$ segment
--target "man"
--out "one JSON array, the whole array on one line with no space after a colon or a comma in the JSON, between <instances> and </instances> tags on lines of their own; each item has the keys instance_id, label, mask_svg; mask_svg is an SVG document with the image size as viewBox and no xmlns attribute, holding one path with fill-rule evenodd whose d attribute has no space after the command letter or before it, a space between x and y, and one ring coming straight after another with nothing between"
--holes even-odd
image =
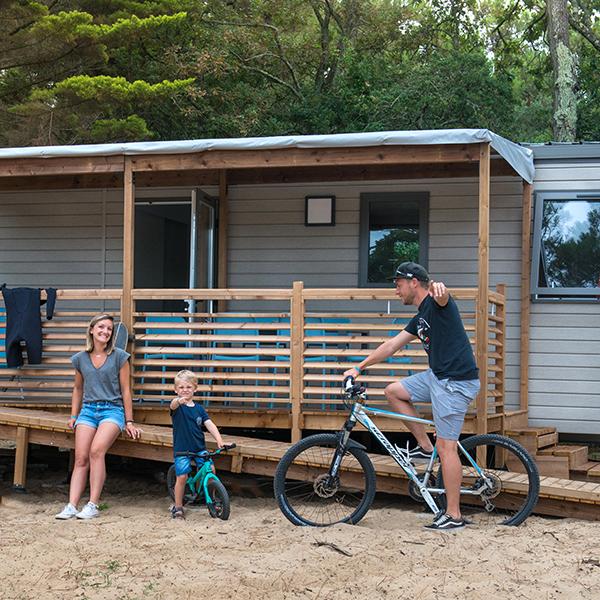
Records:
<instances>
[{"instance_id":1,"label":"man","mask_svg":"<svg viewBox=\"0 0 600 600\"><path fill-rule=\"evenodd\" d=\"M421 341L428 355L429 369L388 385L385 390L386 398L395 411L418 417L412 402L431 402L437 437L436 443L446 489L447 508L445 514L439 514L427 528L435 530L448 530L462 528L466 523L460 513L460 489L462 477L462 467L458 453L457 444L468 406L478 393L480 386L478 371L472 349L458 310L444 283L432 281L424 267L414 262L405 262L399 265L392 279L396 287L396 293L405 305L414 305L418 307L418 312L398 335L383 343L355 368L348 369L343 375L357 377L369 366L384 361L405 345L418 337ZM411 460L429 460L434 447L421 423L405 422L417 440L418 446L410 452Z\"/></svg>"}]
</instances>

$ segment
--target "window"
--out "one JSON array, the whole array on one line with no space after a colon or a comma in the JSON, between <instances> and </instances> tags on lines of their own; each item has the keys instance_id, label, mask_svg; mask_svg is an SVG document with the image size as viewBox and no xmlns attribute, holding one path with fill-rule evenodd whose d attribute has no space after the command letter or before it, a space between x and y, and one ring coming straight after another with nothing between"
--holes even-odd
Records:
<instances>
[{"instance_id":1,"label":"window","mask_svg":"<svg viewBox=\"0 0 600 600\"><path fill-rule=\"evenodd\" d=\"M532 292L536 298L597 298L600 294L600 193L542 192L536 195L532 280Z\"/></svg>"},{"instance_id":2,"label":"window","mask_svg":"<svg viewBox=\"0 0 600 600\"><path fill-rule=\"evenodd\" d=\"M404 261L415 261L427 267L427 226L429 194L425 192L395 193L365 193L361 195L361 216L359 285L367 287L390 286L388 279L393 274L398 264Z\"/></svg>"}]
</instances>

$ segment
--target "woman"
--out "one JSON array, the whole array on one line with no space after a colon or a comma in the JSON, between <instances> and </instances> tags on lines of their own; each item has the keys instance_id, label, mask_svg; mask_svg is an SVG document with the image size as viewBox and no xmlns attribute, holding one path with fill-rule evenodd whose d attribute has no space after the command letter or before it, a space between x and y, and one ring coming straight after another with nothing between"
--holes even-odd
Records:
<instances>
[{"instance_id":1,"label":"woman","mask_svg":"<svg viewBox=\"0 0 600 600\"><path fill-rule=\"evenodd\" d=\"M92 318L87 329L85 349L70 358L76 371L72 397L71 414L68 425L75 430L75 462L70 483L69 503L55 518L64 520L76 517L80 519L90 519L99 516L98 504L106 476L105 454L123 430L133 439L139 439L141 430L134 426L130 380L129 353L114 347L114 319L111 315L101 314ZM86 487L89 470L90 500L80 511L76 508Z\"/></svg>"}]
</instances>

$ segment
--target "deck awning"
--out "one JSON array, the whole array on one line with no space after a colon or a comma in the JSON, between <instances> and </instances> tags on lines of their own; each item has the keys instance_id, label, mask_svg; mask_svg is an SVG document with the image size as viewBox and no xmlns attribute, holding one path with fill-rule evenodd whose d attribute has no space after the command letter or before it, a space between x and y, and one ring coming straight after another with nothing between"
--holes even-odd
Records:
<instances>
[{"instance_id":1,"label":"deck awning","mask_svg":"<svg viewBox=\"0 0 600 600\"><path fill-rule=\"evenodd\" d=\"M492 149L507 162L522 179L529 183L533 182L534 175L533 152L486 129L447 129L443 130L397 131L337 134L329 135L309 135L214 139L102 144L61 146L48 146L13 148L0 148L0 159L11 159L107 156L124 155L130 156L145 155L185 154L212 151L246 150L311 149L388 146L451 145L489 143Z\"/></svg>"}]
</instances>

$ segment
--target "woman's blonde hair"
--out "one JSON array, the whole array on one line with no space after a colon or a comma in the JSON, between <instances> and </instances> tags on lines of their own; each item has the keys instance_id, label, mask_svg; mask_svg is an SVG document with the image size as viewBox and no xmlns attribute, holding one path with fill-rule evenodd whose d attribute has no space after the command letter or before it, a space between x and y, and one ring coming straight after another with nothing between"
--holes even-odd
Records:
<instances>
[{"instance_id":1,"label":"woman's blonde hair","mask_svg":"<svg viewBox=\"0 0 600 600\"><path fill-rule=\"evenodd\" d=\"M188 370L181 370L175 375L174 382L176 385L180 381L186 381L192 383L196 388L198 384L198 379L196 375L192 371Z\"/></svg>"},{"instance_id":2,"label":"woman's blonde hair","mask_svg":"<svg viewBox=\"0 0 600 600\"><path fill-rule=\"evenodd\" d=\"M94 346L91 330L98 322L105 320L110 320L113 324L113 328L110 339L108 341L106 347L106 352L109 356L114 349L115 332L114 323L114 317L111 315L102 313L94 316L90 321L87 327L86 334L86 343L85 352L92 353Z\"/></svg>"}]
</instances>

